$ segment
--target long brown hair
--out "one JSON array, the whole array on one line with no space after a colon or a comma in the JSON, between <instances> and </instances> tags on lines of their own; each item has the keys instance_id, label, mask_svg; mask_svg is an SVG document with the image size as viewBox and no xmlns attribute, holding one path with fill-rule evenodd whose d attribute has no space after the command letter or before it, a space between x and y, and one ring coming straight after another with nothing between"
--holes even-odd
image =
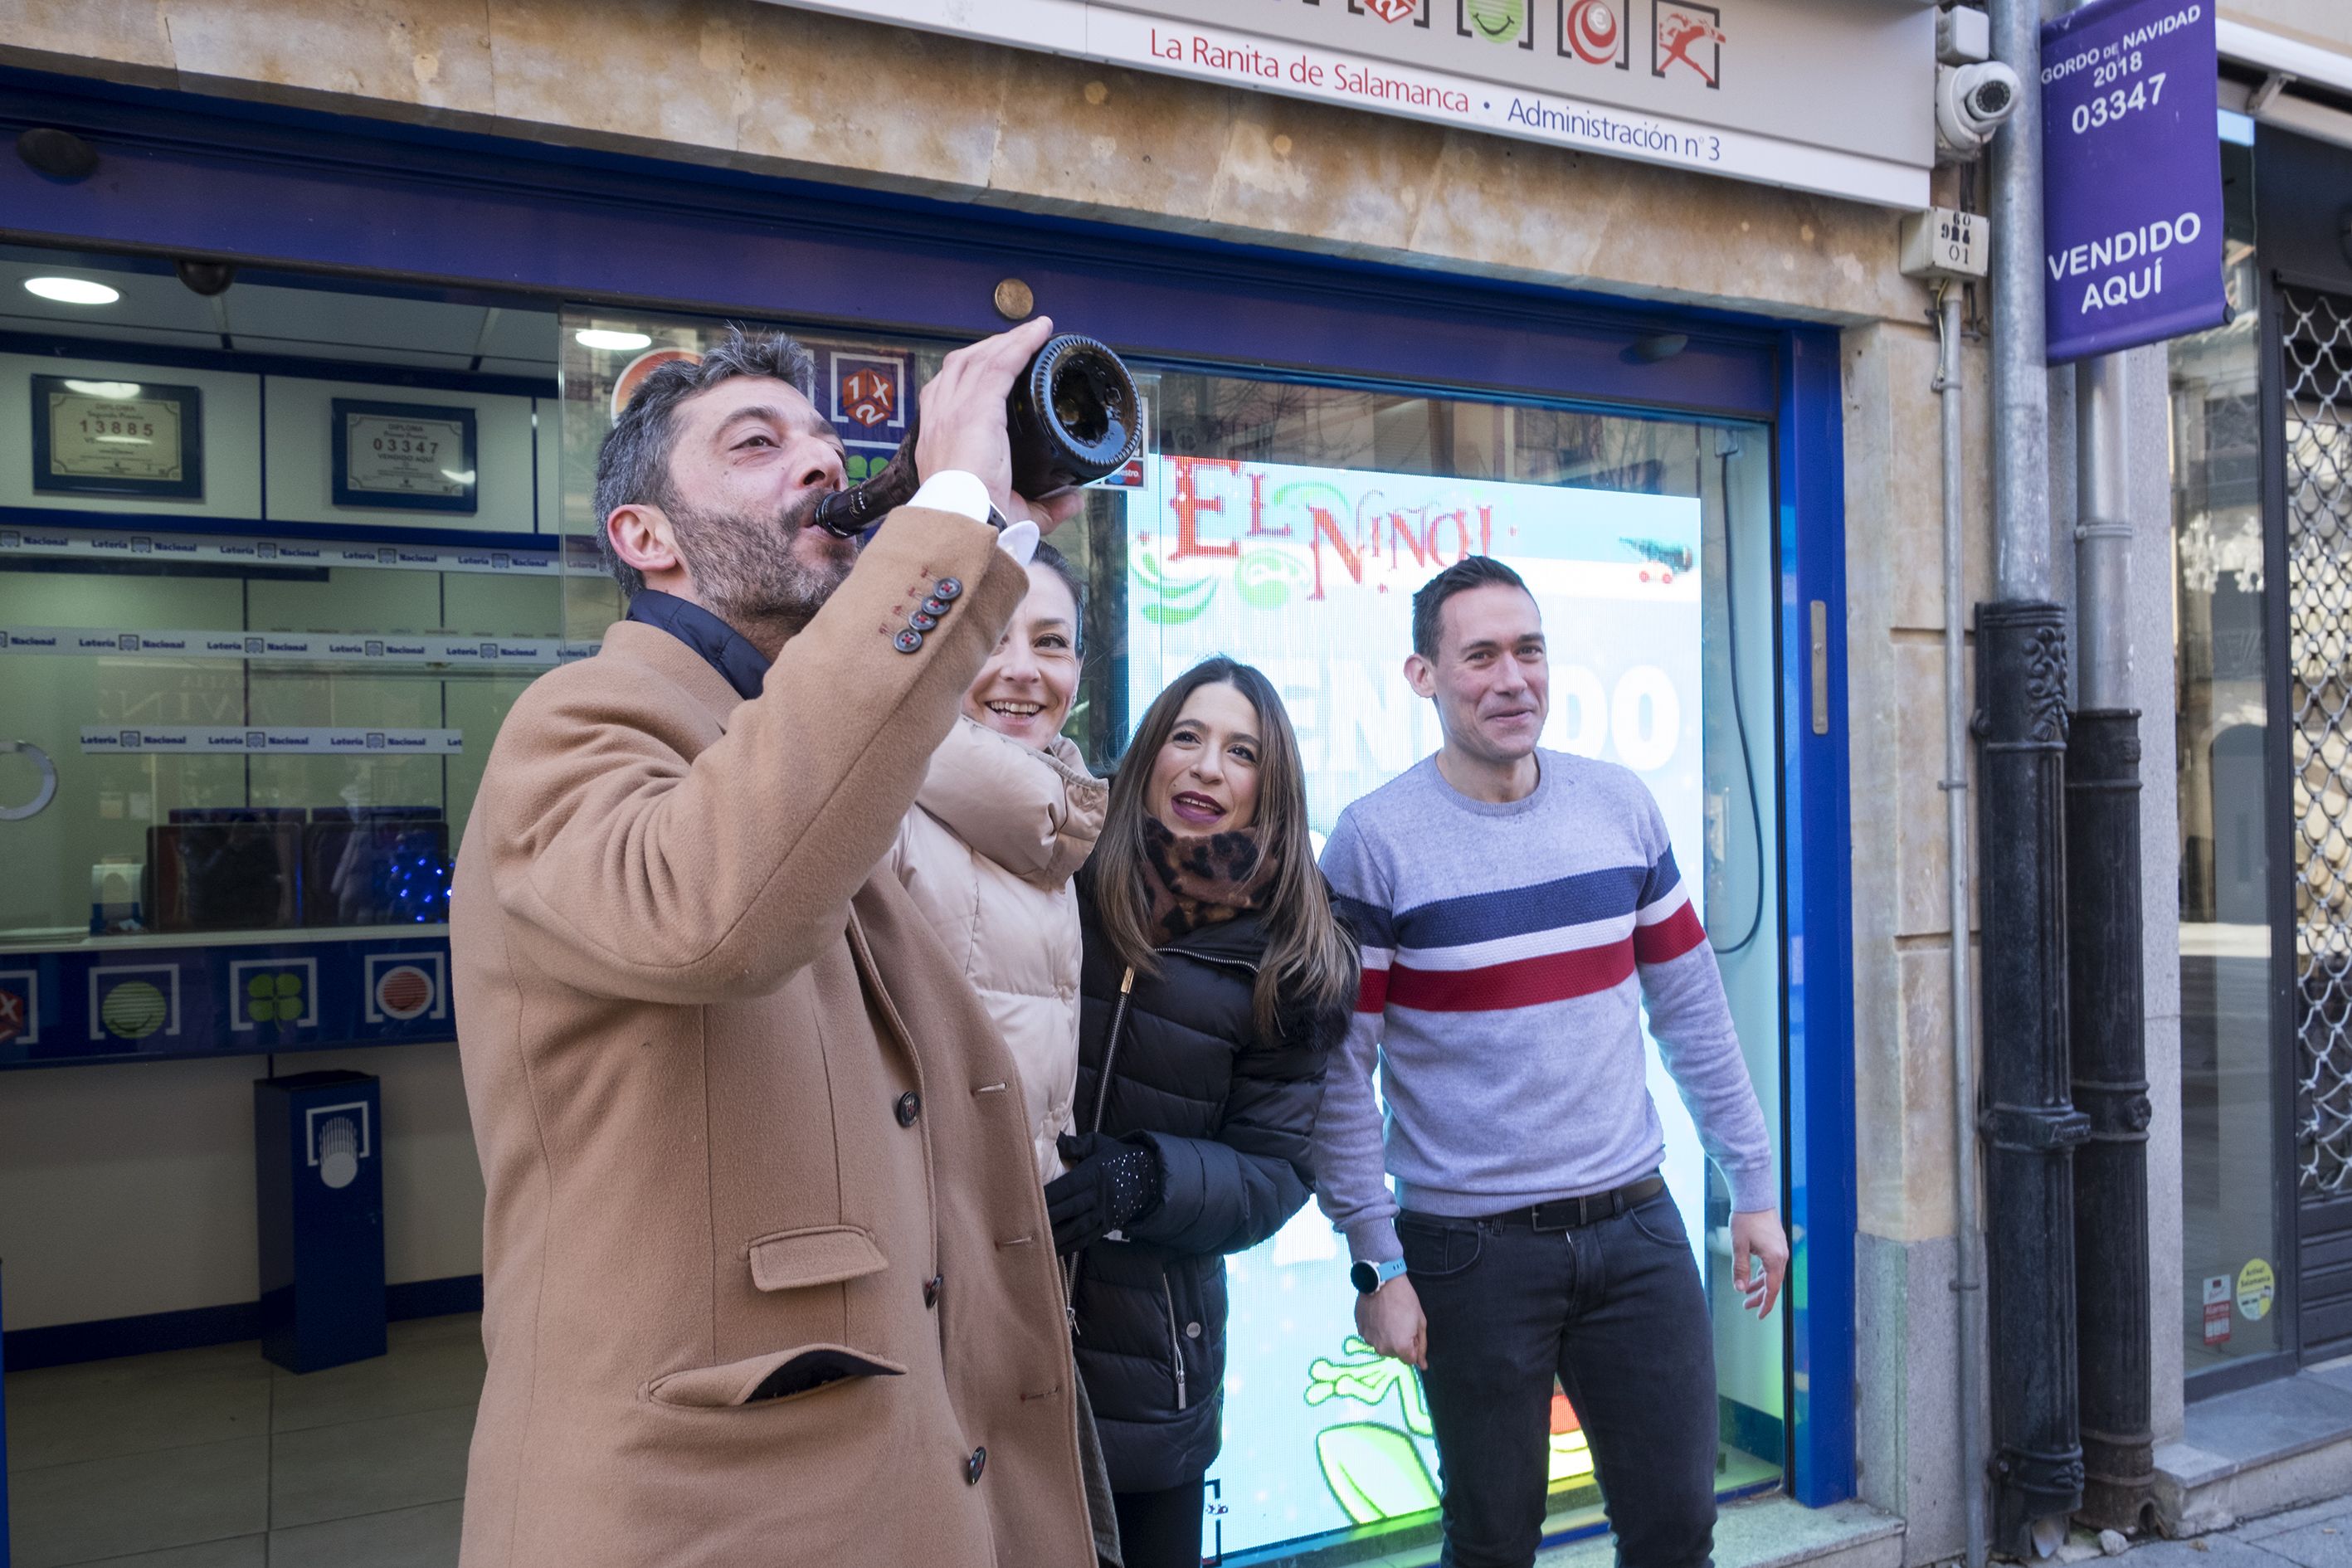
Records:
<instances>
[{"instance_id":1,"label":"long brown hair","mask_svg":"<svg viewBox=\"0 0 2352 1568\"><path fill-rule=\"evenodd\" d=\"M1314 861L1298 742L1277 691L1259 669L1221 656L1200 662L1161 691L1140 721L1110 785L1105 824L1088 866L1099 925L1123 962L1143 973L1158 973L1144 829L1149 777L1191 694L1210 683L1232 686L1250 702L1256 714L1261 744L1255 822L1263 852L1279 859L1259 913L1268 940L1254 988L1254 1022L1262 1040L1280 1039L1284 998L1304 1000L1316 1015L1352 1005L1359 985L1359 948L1334 918L1326 884Z\"/></svg>"}]
</instances>

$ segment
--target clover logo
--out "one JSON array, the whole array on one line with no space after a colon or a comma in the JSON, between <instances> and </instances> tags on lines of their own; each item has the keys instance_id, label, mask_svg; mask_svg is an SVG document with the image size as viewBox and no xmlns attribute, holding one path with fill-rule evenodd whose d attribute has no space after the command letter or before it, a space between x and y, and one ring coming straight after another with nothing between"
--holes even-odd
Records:
<instances>
[{"instance_id":1,"label":"clover logo","mask_svg":"<svg viewBox=\"0 0 2352 1568\"><path fill-rule=\"evenodd\" d=\"M246 982L247 1015L257 1023L278 1022L281 1026L289 1026L302 1018L307 1009L304 976L297 971L256 973Z\"/></svg>"}]
</instances>

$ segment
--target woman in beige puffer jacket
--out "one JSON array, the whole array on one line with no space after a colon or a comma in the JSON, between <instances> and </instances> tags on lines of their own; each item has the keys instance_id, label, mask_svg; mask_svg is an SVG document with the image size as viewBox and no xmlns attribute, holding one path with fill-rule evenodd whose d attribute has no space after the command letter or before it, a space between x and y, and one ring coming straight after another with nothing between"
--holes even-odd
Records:
<instances>
[{"instance_id":1,"label":"woman in beige puffer jacket","mask_svg":"<svg viewBox=\"0 0 2352 1568\"><path fill-rule=\"evenodd\" d=\"M1030 565L1031 590L963 700L963 716L933 757L915 807L905 819L887 861L979 994L1016 1058L1041 1184L1063 1173L1055 1138L1071 1128L1076 1071L1081 943L1073 876L1090 853L1102 824L1108 786L1087 773L1077 747L1059 733L1076 691L1079 668L1080 597L1076 575L1052 546L1041 544Z\"/></svg>"}]
</instances>

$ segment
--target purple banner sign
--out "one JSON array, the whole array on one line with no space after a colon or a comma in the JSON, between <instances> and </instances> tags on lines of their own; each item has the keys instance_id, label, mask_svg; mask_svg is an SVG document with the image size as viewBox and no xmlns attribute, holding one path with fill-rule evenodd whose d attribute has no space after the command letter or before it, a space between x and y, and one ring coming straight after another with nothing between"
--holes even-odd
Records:
<instances>
[{"instance_id":1,"label":"purple banner sign","mask_svg":"<svg viewBox=\"0 0 2352 1568\"><path fill-rule=\"evenodd\" d=\"M2216 82L2216 35L2210 0L2098 0L2042 26L2042 37L2047 362L2054 365L2219 326L2226 318Z\"/></svg>"}]
</instances>

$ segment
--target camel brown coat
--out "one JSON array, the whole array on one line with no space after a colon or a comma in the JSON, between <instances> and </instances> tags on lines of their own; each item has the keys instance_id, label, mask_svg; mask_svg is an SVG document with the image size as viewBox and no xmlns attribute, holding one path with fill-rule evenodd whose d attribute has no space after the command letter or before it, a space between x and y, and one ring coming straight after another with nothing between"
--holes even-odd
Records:
<instances>
[{"instance_id":1,"label":"camel brown coat","mask_svg":"<svg viewBox=\"0 0 2352 1568\"><path fill-rule=\"evenodd\" d=\"M649 625L616 624L596 657L544 675L520 697L497 739L457 862L452 930L460 1056L487 1185L484 1332L489 1364L470 1454L462 1568L755 1568L786 1564L1092 1568L1065 1313L1014 1064L981 1004L882 860L966 689L1028 584L989 528L950 513L905 510L893 516L828 605L783 649L761 697L744 701L685 644ZM893 646L912 610L952 576L963 590L912 653Z\"/></svg>"}]
</instances>

